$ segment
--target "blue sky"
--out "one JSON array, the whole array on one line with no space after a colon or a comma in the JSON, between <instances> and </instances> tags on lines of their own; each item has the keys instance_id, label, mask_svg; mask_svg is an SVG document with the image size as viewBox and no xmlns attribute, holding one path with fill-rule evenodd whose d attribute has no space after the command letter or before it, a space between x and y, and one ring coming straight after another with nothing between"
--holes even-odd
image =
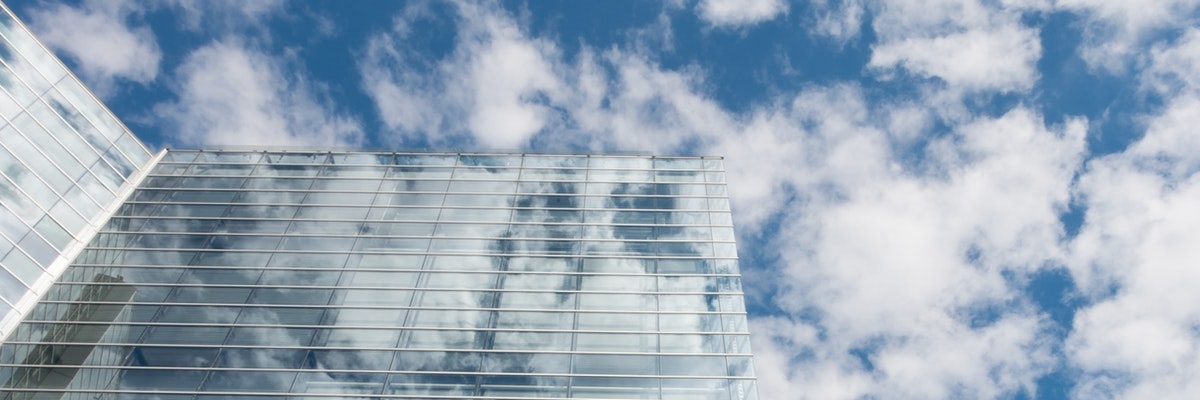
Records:
<instances>
[{"instance_id":1,"label":"blue sky","mask_svg":"<svg viewBox=\"0 0 1200 400\"><path fill-rule=\"evenodd\" d=\"M1200 388L1200 245L1200 112L1200 5L1193 1L1015 0L914 1L910 0L745 0L450 3L435 1L100 1L11 1L7 4L151 147L195 147L228 144L342 145L356 147L635 151L725 155L739 241L762 399L1076 398L1081 399L1191 398Z\"/></svg>"}]
</instances>

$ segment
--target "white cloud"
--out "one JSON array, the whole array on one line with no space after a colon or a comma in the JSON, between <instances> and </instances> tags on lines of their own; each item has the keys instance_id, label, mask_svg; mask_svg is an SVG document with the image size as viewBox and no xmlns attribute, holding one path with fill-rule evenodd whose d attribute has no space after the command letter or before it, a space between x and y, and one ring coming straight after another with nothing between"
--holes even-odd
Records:
<instances>
[{"instance_id":1,"label":"white cloud","mask_svg":"<svg viewBox=\"0 0 1200 400\"><path fill-rule=\"evenodd\" d=\"M980 91L984 90L1015 91L1031 89L1037 78L1036 64L1041 55L1040 39L1037 30L1023 25L1020 20L1023 10L1019 8L1001 9L993 5L976 1L961 2L955 1L919 2L904 0L883 1L877 5L874 26L879 41L874 45L869 67L887 76L893 69L901 68L919 76L940 78L954 91Z\"/></svg>"},{"instance_id":2,"label":"white cloud","mask_svg":"<svg viewBox=\"0 0 1200 400\"><path fill-rule=\"evenodd\" d=\"M429 60L408 60L412 56L403 44L411 19L428 17L424 12L410 12L398 19L394 33L372 37L367 56L359 62L364 78L363 85L375 101L384 122L391 129L406 137L427 135L435 141L446 140L466 133L478 144L492 148L517 148L525 145L553 119L553 111L546 103L556 100L563 85L551 61L559 58L557 48L550 42L529 38L512 19L499 15L493 7L462 4L458 6L459 28L458 41L454 54L443 60L434 60L430 76L412 71L394 69L395 65Z\"/></svg>"},{"instance_id":3,"label":"white cloud","mask_svg":"<svg viewBox=\"0 0 1200 400\"><path fill-rule=\"evenodd\" d=\"M1195 261L1200 258L1200 208L1200 141L1194 130L1200 123L1200 80L1195 78L1200 31L1190 27L1175 41L1153 44L1138 77L1146 94L1160 96L1164 105L1137 117L1144 121L1144 134L1122 151L1087 162L1087 172L1080 176L1077 195L1087 203L1085 221L1071 247L1069 268L1082 294L1092 303L1079 310L1066 346L1069 363L1081 372L1073 397L1077 399L1189 399L1200 391L1200 329L1200 293L1194 288L1200 277ZM1146 22L1176 16L1162 16L1161 4L1154 4L1127 16L1108 16L1126 20L1126 32L1155 29ZM1092 11L1101 15L1132 6L1120 2ZM1114 37L1120 46L1133 37Z\"/></svg>"},{"instance_id":4,"label":"white cloud","mask_svg":"<svg viewBox=\"0 0 1200 400\"><path fill-rule=\"evenodd\" d=\"M921 75L941 78L950 86L973 91L991 89L1009 91L1028 89L1036 79L1036 63L1040 55L1040 45L1036 30L1019 28L1015 26L1005 26L991 31L971 30L942 36L919 38L908 38L876 47L873 52L870 65L879 68L898 66Z\"/></svg>"},{"instance_id":5,"label":"white cloud","mask_svg":"<svg viewBox=\"0 0 1200 400\"><path fill-rule=\"evenodd\" d=\"M1196 2L1188 0L1141 1L1137 0L1057 0L1056 7L1082 15L1086 20L1079 22L1084 32L1084 41L1080 49L1081 56L1091 67L1115 73L1124 72L1129 66L1136 66L1138 57L1133 57L1142 52L1146 44L1160 39L1157 35L1186 27L1195 23L1195 13L1200 7Z\"/></svg>"},{"instance_id":6,"label":"white cloud","mask_svg":"<svg viewBox=\"0 0 1200 400\"><path fill-rule=\"evenodd\" d=\"M1043 317L1020 303L1022 296L1002 275L1022 276L1061 256L1056 244L1062 233L1056 217L1068 199L1070 179L1082 156L1084 124L1078 121L1052 130L1042 126L1038 115L1020 107L996 119L979 119L930 144L924 169L913 170L898 166L904 155L891 147L887 134L873 127L866 111L846 110L846 92L835 92L797 102L796 107L831 123L808 131L807 152L795 155L789 167L777 173L803 197L802 206L785 212L782 231L769 246L780 250L784 264L779 272L782 292L773 300L794 315L813 315L816 320L792 324L824 332L821 336L791 343L793 354L814 354L814 359L767 366L760 360L759 370L790 370L785 382L764 383L779 395L790 392L793 398L855 398L866 395L893 398L989 398L1016 391L1030 391L1038 376L1054 367ZM867 371L852 351L865 347L875 371ZM981 324L973 320L982 309L995 313L995 320ZM757 344L784 333L759 330Z\"/></svg>"},{"instance_id":7,"label":"white cloud","mask_svg":"<svg viewBox=\"0 0 1200 400\"><path fill-rule=\"evenodd\" d=\"M788 6L784 0L702 0L695 8L701 19L712 25L720 27L732 27L750 25L773 19L782 14L787 14Z\"/></svg>"},{"instance_id":8,"label":"white cloud","mask_svg":"<svg viewBox=\"0 0 1200 400\"><path fill-rule=\"evenodd\" d=\"M1200 215L1195 206L1200 200L1200 178L1196 154L1200 149L1200 141L1192 138L1199 119L1194 114L1200 99L1191 96L1174 100L1165 111L1151 122L1145 137L1122 153L1089 162L1089 172L1081 178L1080 191L1088 204L1085 224L1074 244L1072 271L1077 282L1097 303L1078 312L1069 342L1071 361L1085 373L1080 382L1080 397L1088 396L1091 390L1107 390L1111 398L1187 398L1197 392L1196 376L1200 376L1200 337L1195 328L1200 321L1200 296L1193 285L1200 280L1200 273L1194 264L1200 253L1195 243L1200 240ZM1119 384L1107 382L1114 377Z\"/></svg>"},{"instance_id":9,"label":"white cloud","mask_svg":"<svg viewBox=\"0 0 1200 400\"><path fill-rule=\"evenodd\" d=\"M1192 28L1172 44L1154 46L1141 79L1143 87L1163 97L1164 106L1145 116L1144 135L1121 152L1089 161L1086 174L1081 176L1077 194L1087 205L1085 221L1071 248L1071 272L1082 293L1093 303L1077 312L1066 348L1070 363L1081 371L1075 398L1139 399L1144 398L1182 399L1192 397L1200 388L1196 378L1200 373L1200 293L1194 288L1200 277L1194 261L1200 258L1200 212L1195 206L1200 200L1200 141L1194 131L1200 120L1194 111L1200 107L1200 82L1194 78L1200 32Z\"/></svg>"},{"instance_id":10,"label":"white cloud","mask_svg":"<svg viewBox=\"0 0 1200 400\"><path fill-rule=\"evenodd\" d=\"M154 111L166 123L164 129L171 130L181 145L338 145L352 145L361 142L361 128L355 119L338 112L322 97L320 85L295 72L287 72L286 60L271 57L239 43L215 42L190 53L174 75L176 100L155 106Z\"/></svg>"},{"instance_id":11,"label":"white cloud","mask_svg":"<svg viewBox=\"0 0 1200 400\"><path fill-rule=\"evenodd\" d=\"M58 3L50 3L30 11L31 28L47 46L77 61L77 71L93 90L103 97L112 96L117 80L125 80L146 84L156 79L162 54L154 35L148 27L135 24L136 17L143 11L139 5L129 1L96 1L88 0L76 7Z\"/></svg>"}]
</instances>

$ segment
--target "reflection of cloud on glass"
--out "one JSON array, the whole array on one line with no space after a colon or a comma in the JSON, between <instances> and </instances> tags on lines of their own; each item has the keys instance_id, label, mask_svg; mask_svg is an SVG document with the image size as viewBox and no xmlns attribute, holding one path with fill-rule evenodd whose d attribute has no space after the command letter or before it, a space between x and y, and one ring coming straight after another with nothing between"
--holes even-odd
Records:
<instances>
[{"instance_id":1,"label":"reflection of cloud on glass","mask_svg":"<svg viewBox=\"0 0 1200 400\"><path fill-rule=\"evenodd\" d=\"M736 281L708 274L735 274L737 261L711 259L731 251L713 249L712 240L732 241L727 204L708 200L706 173L644 157L461 156L319 153L200 153L189 154L215 164L162 164L96 244L109 248L85 251L91 265L72 269L54 290L55 300L71 301L68 288L85 283L89 273L108 271L138 285L137 300L148 304L129 306L129 333L112 339L112 355L134 348L147 363L164 363L171 349L194 349L196 357L176 359L187 365L254 369L179 376L163 386L191 389L340 394L400 394L414 396L624 396L669 393L678 398L708 398L730 390L726 379L577 379L568 393L569 373L702 374L716 376L748 373L745 368L726 371L736 354L748 353L746 335L720 335L724 331L746 332L741 296L716 293L741 291ZM160 376L139 371L121 379L123 387L149 387Z\"/></svg>"}]
</instances>

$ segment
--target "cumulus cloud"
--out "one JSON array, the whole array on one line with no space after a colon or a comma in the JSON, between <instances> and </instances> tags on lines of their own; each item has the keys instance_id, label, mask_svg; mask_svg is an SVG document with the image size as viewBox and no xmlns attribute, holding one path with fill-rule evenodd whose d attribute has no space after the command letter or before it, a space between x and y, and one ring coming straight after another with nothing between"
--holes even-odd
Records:
<instances>
[{"instance_id":1,"label":"cumulus cloud","mask_svg":"<svg viewBox=\"0 0 1200 400\"><path fill-rule=\"evenodd\" d=\"M1080 195L1088 200L1086 220L1074 245L1072 274L1095 304L1080 311L1074 321L1075 330L1068 342L1072 362L1084 372L1077 395L1081 398L1185 398L1197 392L1195 376L1200 376L1200 336L1194 328L1200 320L1200 299L1194 287L1200 276L1193 263L1200 255L1194 243L1200 239L1200 215L1194 206L1200 199L1200 164L1195 156L1200 144L1194 137L1194 128L1200 121L1193 112L1200 104L1200 98L1190 95L1173 100L1161 114L1152 119L1143 138L1124 152L1092 161L1087 174L1081 178Z\"/></svg>"},{"instance_id":2,"label":"cumulus cloud","mask_svg":"<svg viewBox=\"0 0 1200 400\"><path fill-rule=\"evenodd\" d=\"M1163 106L1146 116L1144 135L1122 152L1091 160L1077 188L1079 197L1086 200L1088 209L1078 237L1072 243L1071 272L1084 295L1093 303L1076 313L1073 332L1066 343L1070 362L1083 372L1074 397L1124 399L1147 398L1189 398L1200 389L1195 378L1200 375L1200 337L1195 328L1200 321L1200 297L1194 287L1200 276L1194 264L1200 253L1195 245L1200 239L1200 215L1195 206L1200 198L1200 141L1194 133L1200 121L1194 112L1200 105L1200 86L1194 77L1200 31L1191 29L1171 45L1156 45L1143 76L1143 87L1164 97Z\"/></svg>"},{"instance_id":3,"label":"cumulus cloud","mask_svg":"<svg viewBox=\"0 0 1200 400\"><path fill-rule=\"evenodd\" d=\"M902 69L918 76L942 79L951 89L970 92L986 90L1015 91L1030 89L1037 80L1036 64L1041 55L1040 41L1037 29L1021 24L1022 13L1029 10L1021 7L1003 8L999 5L978 1L954 1L916 2L905 0L892 0L877 4L873 27L879 40L874 44L869 66L886 77L895 69Z\"/></svg>"},{"instance_id":4,"label":"cumulus cloud","mask_svg":"<svg viewBox=\"0 0 1200 400\"><path fill-rule=\"evenodd\" d=\"M411 60L417 57L403 43L409 33L408 26L414 19L430 17L415 7L398 19L392 33L372 38L365 57L360 63L366 90L375 101L382 119L388 127L405 137L425 135L437 141L466 134L479 144L494 148L516 148L527 144L531 137L543 129L555 115L547 103L556 98L563 85L551 61L558 58L556 47L550 42L529 38L512 19L498 16L495 9L489 6L460 4L458 8L459 41L453 54L442 60ZM411 65L415 62L433 64L428 75L413 70L395 69L395 65Z\"/></svg>"},{"instance_id":5,"label":"cumulus cloud","mask_svg":"<svg viewBox=\"0 0 1200 400\"><path fill-rule=\"evenodd\" d=\"M106 97L113 95L118 79L146 84L157 79L162 53L151 30L138 22L140 14L144 11L140 5L130 1L105 1L87 0L75 7L52 1L30 11L31 28L48 47L76 61L78 73L99 96Z\"/></svg>"},{"instance_id":6,"label":"cumulus cloud","mask_svg":"<svg viewBox=\"0 0 1200 400\"><path fill-rule=\"evenodd\" d=\"M713 26L722 27L733 27L751 25L773 19L782 14L786 14L788 10L788 4L783 0L702 0L696 7L696 11L700 18Z\"/></svg>"},{"instance_id":7,"label":"cumulus cloud","mask_svg":"<svg viewBox=\"0 0 1200 400\"><path fill-rule=\"evenodd\" d=\"M849 398L880 396L892 398L990 398L1033 389L1035 379L1055 366L1044 318L1022 302L1022 294L1004 276L1025 276L1061 255L1056 243L1062 232L1056 217L1069 198L1069 182L1082 156L1085 125L1079 120L1060 127L1043 127L1037 114L1020 107L999 118L982 118L958 127L953 134L928 145L926 165L916 169L902 166L904 154L871 119L873 108L845 103L854 93L840 89L800 96L790 112L797 116L821 116L813 124L793 123L794 127L813 126L797 140L806 151L793 155L788 169L772 173L802 199L782 211L781 230L768 247L780 249L779 291L772 300L791 315L756 321L755 351L811 356L759 359L759 370L790 371L762 376L763 398ZM738 168L755 168L736 165L730 157L731 177ZM821 334L793 335L805 331Z\"/></svg>"},{"instance_id":8,"label":"cumulus cloud","mask_svg":"<svg viewBox=\"0 0 1200 400\"><path fill-rule=\"evenodd\" d=\"M175 73L175 100L155 106L154 111L165 122L166 128L174 131L180 145L351 145L361 142L361 127L356 119L336 111L322 93L322 86L301 74L288 72L287 59L273 57L237 42L217 41L191 52Z\"/></svg>"}]
</instances>

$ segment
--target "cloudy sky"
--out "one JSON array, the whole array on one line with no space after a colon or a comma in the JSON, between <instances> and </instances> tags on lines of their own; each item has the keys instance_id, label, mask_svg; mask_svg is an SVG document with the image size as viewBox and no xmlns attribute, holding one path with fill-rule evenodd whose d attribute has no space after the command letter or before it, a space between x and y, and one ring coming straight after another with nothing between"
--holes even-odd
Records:
<instances>
[{"instance_id":1,"label":"cloudy sky","mask_svg":"<svg viewBox=\"0 0 1200 400\"><path fill-rule=\"evenodd\" d=\"M237 1L9 0L9 6L151 147L194 147L227 144L337 145L394 148L531 149L547 151L639 151L726 156L762 399L950 398L1077 399L1184 399L1200 391L1200 164L1200 4L1174 0L818 0L803 3L778 0L716 0L458 3L431 1Z\"/></svg>"}]
</instances>

